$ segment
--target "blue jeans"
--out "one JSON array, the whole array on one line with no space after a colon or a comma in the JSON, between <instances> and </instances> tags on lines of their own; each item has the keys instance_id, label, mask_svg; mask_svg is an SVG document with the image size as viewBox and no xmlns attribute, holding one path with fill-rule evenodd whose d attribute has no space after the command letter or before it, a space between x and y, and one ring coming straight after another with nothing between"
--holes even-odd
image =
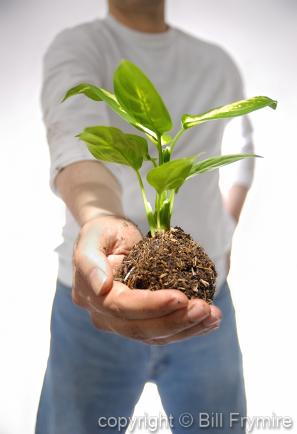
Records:
<instances>
[{"instance_id":1,"label":"blue jeans","mask_svg":"<svg viewBox=\"0 0 297 434\"><path fill-rule=\"evenodd\" d=\"M89 434L125 432L124 420L130 417L147 381L155 382L174 434L207 432L212 433L245 433L244 429L239 422L240 417L246 416L246 406L242 366L242 359L237 336L234 310L228 285L224 284L214 303L223 311L223 320L219 329L205 336L195 337L177 343L160 346L148 345L107 332L99 331L91 324L88 312L72 304L70 288L63 285L58 281L52 312L50 353L39 405L36 426L36 434ZM229 417L231 412L238 415Z\"/></svg>"}]
</instances>

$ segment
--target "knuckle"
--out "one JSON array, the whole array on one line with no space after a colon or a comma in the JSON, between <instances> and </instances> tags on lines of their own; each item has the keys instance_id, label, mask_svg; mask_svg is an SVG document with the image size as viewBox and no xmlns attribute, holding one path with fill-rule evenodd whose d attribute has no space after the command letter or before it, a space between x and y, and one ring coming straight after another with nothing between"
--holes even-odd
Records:
<instances>
[{"instance_id":1,"label":"knuckle","mask_svg":"<svg viewBox=\"0 0 297 434\"><path fill-rule=\"evenodd\" d=\"M75 305L82 307L87 307L87 304L83 297L81 296L80 292L74 289L72 291L72 300Z\"/></svg>"},{"instance_id":2,"label":"knuckle","mask_svg":"<svg viewBox=\"0 0 297 434\"><path fill-rule=\"evenodd\" d=\"M75 305L80 306L81 306L81 302L80 300L74 292L72 295L72 300Z\"/></svg>"}]
</instances>

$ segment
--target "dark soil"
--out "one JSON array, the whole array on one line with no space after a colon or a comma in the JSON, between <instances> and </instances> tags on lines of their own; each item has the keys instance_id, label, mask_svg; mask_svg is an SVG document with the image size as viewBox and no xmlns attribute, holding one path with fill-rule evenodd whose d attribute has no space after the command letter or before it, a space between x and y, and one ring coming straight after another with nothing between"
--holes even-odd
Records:
<instances>
[{"instance_id":1,"label":"dark soil","mask_svg":"<svg viewBox=\"0 0 297 434\"><path fill-rule=\"evenodd\" d=\"M217 274L213 263L207 255L202 247L197 243L179 227L175 227L166 232L157 234L152 238L149 234L133 247L129 255L124 258L121 268L118 271L114 279L122 282L132 289L147 289L151 290L166 289L178 289L185 293L189 299L194 298L200 298L212 304L215 288L215 283Z\"/></svg>"}]
</instances>

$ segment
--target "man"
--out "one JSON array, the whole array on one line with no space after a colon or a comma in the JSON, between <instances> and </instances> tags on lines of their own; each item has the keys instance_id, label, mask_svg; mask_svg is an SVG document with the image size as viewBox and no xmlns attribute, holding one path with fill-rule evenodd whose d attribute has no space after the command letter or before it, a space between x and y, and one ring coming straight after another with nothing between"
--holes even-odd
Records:
<instances>
[{"instance_id":1,"label":"man","mask_svg":"<svg viewBox=\"0 0 297 434\"><path fill-rule=\"evenodd\" d=\"M112 72L122 58L127 58L139 66L153 81L170 109L174 123L177 128L181 114L202 112L210 108L243 98L241 78L234 63L220 47L197 39L166 24L164 16L164 0L109 0L109 15L103 20L96 20L62 32L54 41L45 57L42 102L51 156L51 188L66 203L66 224L63 231L64 243L58 247L59 271L51 325L51 348L39 408L36 427L36 434L91 434L101 432L124 432L125 428L110 422L112 418L129 418L147 380L156 381L166 414L173 417L172 433L182 433L186 427L178 418L184 411L193 415L193 422L186 432L199 433L204 427L201 415L222 414L222 427L210 422L208 432L244 432L239 423L229 427L229 412L245 415L245 398L241 358L231 297L226 281L228 256L235 224L239 217L253 174L252 161L239 163L239 169L224 208L218 185L218 174L214 172L201 176L183 187L183 193L176 198L175 221L204 246L215 262L219 274L214 307L200 300L188 300L183 293L174 289L153 292L132 290L118 282L113 282L113 271L141 236L147 230L142 202L130 169L94 160L83 143L73 137L85 127L92 125L114 125L128 132L134 131L101 103L95 103L80 95L60 105L61 98L69 88L81 82L88 82L112 90ZM190 155L200 151L210 155L219 154L225 120L188 130L174 152L176 157ZM249 123L245 118L238 151L252 151Z\"/></svg>"}]
</instances>

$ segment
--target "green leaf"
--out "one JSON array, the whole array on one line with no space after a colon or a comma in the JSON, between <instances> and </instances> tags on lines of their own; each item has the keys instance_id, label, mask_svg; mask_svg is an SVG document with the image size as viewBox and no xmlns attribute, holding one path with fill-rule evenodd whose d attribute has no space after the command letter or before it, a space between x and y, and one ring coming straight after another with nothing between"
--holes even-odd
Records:
<instances>
[{"instance_id":1,"label":"green leaf","mask_svg":"<svg viewBox=\"0 0 297 434\"><path fill-rule=\"evenodd\" d=\"M205 172L211 171L221 167L246 158L260 157L259 155L253 154L230 154L228 155L211 157L207 159L198 162L192 165L192 167L187 178L188 179L198 174Z\"/></svg>"},{"instance_id":2,"label":"green leaf","mask_svg":"<svg viewBox=\"0 0 297 434\"><path fill-rule=\"evenodd\" d=\"M147 175L147 180L156 190L160 194L166 190L178 190L187 178L192 168L195 157L188 157L184 158L178 159L170 161L150 170Z\"/></svg>"},{"instance_id":3,"label":"green leaf","mask_svg":"<svg viewBox=\"0 0 297 434\"><path fill-rule=\"evenodd\" d=\"M134 146L134 145L138 147L137 152L142 154L143 160L149 160L151 159L148 152L148 147L147 142L143 137L136 135L127 133L123 133L125 137L132 146Z\"/></svg>"},{"instance_id":4,"label":"green leaf","mask_svg":"<svg viewBox=\"0 0 297 434\"><path fill-rule=\"evenodd\" d=\"M265 96L258 96L245 100L237 101L230 104L212 109L204 113L196 115L190 115L186 114L182 116L182 125L184 129L187 129L200 124L207 121L216 119L225 118L229 118L244 115L256 110L263 108L268 106L276 110L277 102Z\"/></svg>"},{"instance_id":5,"label":"green leaf","mask_svg":"<svg viewBox=\"0 0 297 434\"><path fill-rule=\"evenodd\" d=\"M157 135L152 131L140 123L129 114L126 111L120 104L117 99L115 95L108 91L102 88L99 88L91 84L87 83L80 83L80 84L68 90L62 100L62 102L73 96L80 94L83 94L93 100L98 101L104 101L113 111L130 124L139 130L143 132L155 141L158 139Z\"/></svg>"},{"instance_id":6,"label":"green leaf","mask_svg":"<svg viewBox=\"0 0 297 434\"><path fill-rule=\"evenodd\" d=\"M149 79L138 67L128 60L123 60L117 68L114 74L114 90L117 99L126 112L149 130L153 131L157 136L161 136L165 132L171 130L172 126L170 115L161 97L152 83Z\"/></svg>"},{"instance_id":7,"label":"green leaf","mask_svg":"<svg viewBox=\"0 0 297 434\"><path fill-rule=\"evenodd\" d=\"M96 101L103 101L105 97L104 94L104 90L88 83L81 83L74 87L73 87L67 91L62 100L62 102L75 95L82 94ZM105 92L108 94L107 90Z\"/></svg>"},{"instance_id":8,"label":"green leaf","mask_svg":"<svg viewBox=\"0 0 297 434\"><path fill-rule=\"evenodd\" d=\"M140 136L123 133L120 129L106 126L95 126L86 128L77 136L86 143L90 152L96 159L114 163L127 165L137 170L141 168L143 161L148 159L148 148L146 140Z\"/></svg>"}]
</instances>

